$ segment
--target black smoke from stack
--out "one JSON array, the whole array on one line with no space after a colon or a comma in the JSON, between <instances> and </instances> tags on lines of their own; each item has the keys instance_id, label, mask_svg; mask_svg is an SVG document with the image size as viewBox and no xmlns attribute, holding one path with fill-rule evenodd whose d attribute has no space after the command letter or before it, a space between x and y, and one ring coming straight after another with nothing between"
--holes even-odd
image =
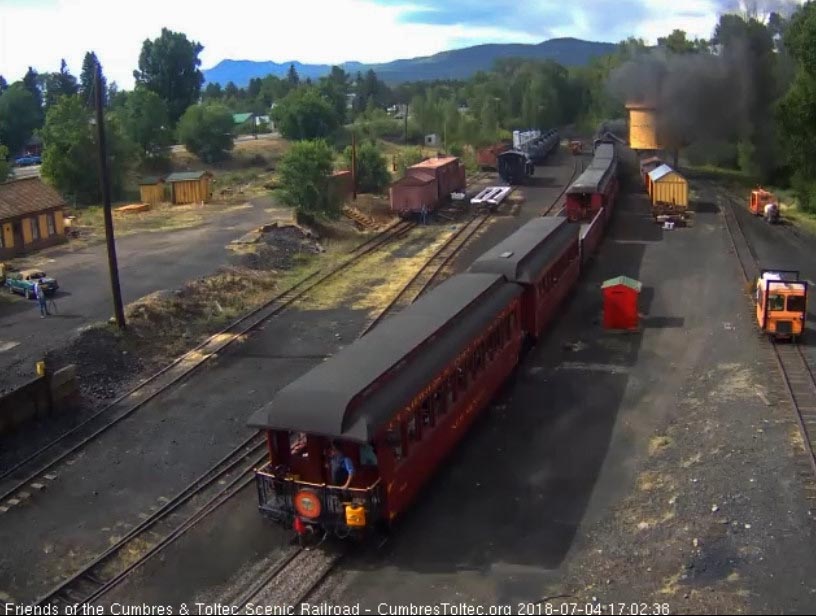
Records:
<instances>
[{"instance_id":1,"label":"black smoke from stack","mask_svg":"<svg viewBox=\"0 0 816 616\"><path fill-rule=\"evenodd\" d=\"M740 67L740 54L730 53L720 56L702 53L684 54L671 54L662 49L656 49L641 55L619 67L611 74L608 86L613 96L622 102L646 104L655 108L659 141L668 149L681 148L701 139L733 139L741 133L747 122L750 96L750 75Z\"/></svg>"}]
</instances>

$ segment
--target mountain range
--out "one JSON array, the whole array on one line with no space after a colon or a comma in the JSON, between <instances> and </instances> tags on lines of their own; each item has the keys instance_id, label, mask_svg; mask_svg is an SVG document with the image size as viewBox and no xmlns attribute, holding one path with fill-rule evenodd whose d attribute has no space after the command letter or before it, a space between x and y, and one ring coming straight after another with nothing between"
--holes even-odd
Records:
<instances>
[{"instance_id":1,"label":"mountain range","mask_svg":"<svg viewBox=\"0 0 816 616\"><path fill-rule=\"evenodd\" d=\"M557 38L534 44L485 44L441 52L430 56L399 60L378 64L366 64L358 62L346 62L339 65L351 75L373 69L381 79L391 84L408 81L444 79L467 79L479 70L490 70L497 59L511 57L528 59L553 60L567 67L585 65L594 57L608 54L615 50L615 44L588 41L572 38ZM290 65L294 65L300 77L316 79L329 73L332 65L322 64L306 64L296 61L284 62L237 60L225 59L213 67L203 71L206 82L225 84L231 81L239 87L245 87L251 78L261 78L271 74L283 78L288 72Z\"/></svg>"}]
</instances>

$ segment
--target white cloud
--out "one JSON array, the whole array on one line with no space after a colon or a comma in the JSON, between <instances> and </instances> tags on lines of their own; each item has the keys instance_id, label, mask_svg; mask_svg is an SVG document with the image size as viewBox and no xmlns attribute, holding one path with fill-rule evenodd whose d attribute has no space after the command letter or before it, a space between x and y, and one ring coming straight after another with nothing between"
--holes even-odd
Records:
<instances>
[{"instance_id":1,"label":"white cloud","mask_svg":"<svg viewBox=\"0 0 816 616\"><path fill-rule=\"evenodd\" d=\"M246 0L218 5L200 0L144 0L126 2L107 0L0 0L0 72L10 81L21 78L29 64L42 72L57 70L63 56L74 74L78 74L85 51L96 50L108 78L130 88L143 40L158 36L162 27L180 31L203 44L202 65L206 69L224 58L332 63L354 60L374 62L432 54L456 46L486 42L539 42L533 34L493 27L405 23L399 18L409 10L411 0L402 5L379 6L375 0L307 0L295 1ZM552 35L616 41L633 34L653 41L676 28L684 28L693 36L709 36L716 22L715 0L650 0L646 19L629 22L616 20L625 31L599 32L587 15L600 7L589 0L584 4L563 5L565 10L573 11L573 24L551 31Z\"/></svg>"},{"instance_id":2,"label":"white cloud","mask_svg":"<svg viewBox=\"0 0 816 616\"><path fill-rule=\"evenodd\" d=\"M163 26L181 32L203 44L202 67L207 68L224 58L332 63L353 60L376 62L435 53L447 49L454 40L461 45L486 41L531 41L531 36L497 29L400 23L399 18L405 7L385 7L366 0L314 0L310 2L275 2L251 0L219 5L190 0L142 0L138 2L112 2L108 0L32 0L18 4L0 0L0 72L10 81L20 79L30 64L41 72L57 70L61 58L65 58L72 72L78 74L85 51L95 50L109 79L130 88L142 43L146 38L156 38Z\"/></svg>"}]
</instances>

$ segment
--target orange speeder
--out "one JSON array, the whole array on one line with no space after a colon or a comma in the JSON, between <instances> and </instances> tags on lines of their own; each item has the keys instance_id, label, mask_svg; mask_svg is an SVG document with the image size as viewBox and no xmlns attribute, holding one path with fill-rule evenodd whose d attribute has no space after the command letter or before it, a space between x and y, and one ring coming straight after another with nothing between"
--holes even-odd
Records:
<instances>
[{"instance_id":1,"label":"orange speeder","mask_svg":"<svg viewBox=\"0 0 816 616\"><path fill-rule=\"evenodd\" d=\"M775 339L789 339L793 341L803 334L806 320L808 282L800 279L799 271L781 270L761 270L756 287L756 314L758 323L762 331Z\"/></svg>"}]
</instances>

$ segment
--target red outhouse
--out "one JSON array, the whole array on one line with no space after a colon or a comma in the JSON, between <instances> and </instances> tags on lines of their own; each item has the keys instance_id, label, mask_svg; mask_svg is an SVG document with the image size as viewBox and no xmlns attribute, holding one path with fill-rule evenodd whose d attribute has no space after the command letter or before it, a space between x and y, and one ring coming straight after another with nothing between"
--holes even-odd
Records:
<instances>
[{"instance_id":1,"label":"red outhouse","mask_svg":"<svg viewBox=\"0 0 816 616\"><path fill-rule=\"evenodd\" d=\"M638 328L638 300L642 286L640 282L625 276L620 276L606 281L602 284L603 304L603 326L607 329L626 329L631 330Z\"/></svg>"}]
</instances>

